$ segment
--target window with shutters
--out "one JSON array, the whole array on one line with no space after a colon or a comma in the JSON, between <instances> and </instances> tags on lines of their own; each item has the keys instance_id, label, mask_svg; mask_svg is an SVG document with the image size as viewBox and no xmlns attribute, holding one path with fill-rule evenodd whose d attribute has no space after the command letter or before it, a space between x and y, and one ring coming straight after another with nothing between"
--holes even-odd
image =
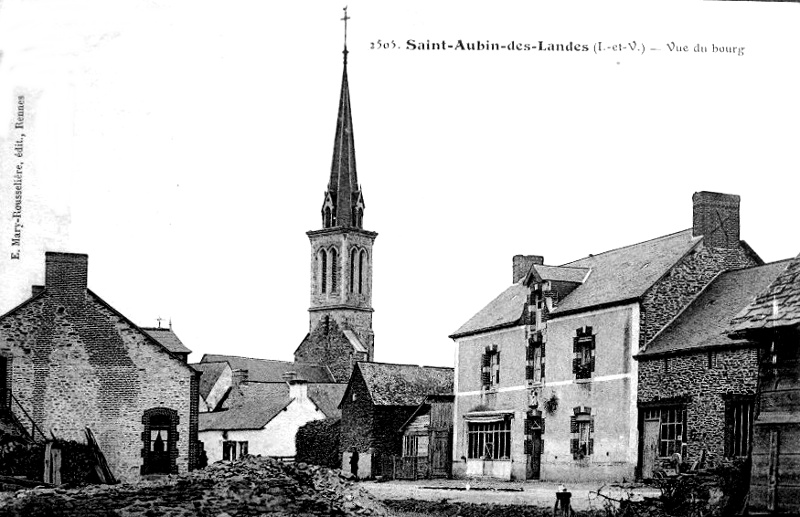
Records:
<instances>
[{"instance_id":1,"label":"window with shutters","mask_svg":"<svg viewBox=\"0 0 800 517\"><path fill-rule=\"evenodd\" d=\"M544 378L544 369L545 365L544 360L545 346L540 333L537 333L530 338L526 350L526 379L529 384L543 382Z\"/></svg>"},{"instance_id":2,"label":"window with shutters","mask_svg":"<svg viewBox=\"0 0 800 517\"><path fill-rule=\"evenodd\" d=\"M503 459L510 459L511 445L511 423L510 419L502 419L504 420L493 422L468 422L467 429L467 458L472 459L488 459L492 460Z\"/></svg>"},{"instance_id":3,"label":"window with shutters","mask_svg":"<svg viewBox=\"0 0 800 517\"><path fill-rule=\"evenodd\" d=\"M587 326L577 330L573 348L573 373L576 379L590 379L595 369L595 336L592 332L592 327Z\"/></svg>"},{"instance_id":4,"label":"window with shutters","mask_svg":"<svg viewBox=\"0 0 800 517\"><path fill-rule=\"evenodd\" d=\"M736 458L747 457L752 437L753 407L753 401L750 397L746 398L727 400L725 404L725 456L731 458Z\"/></svg>"},{"instance_id":5,"label":"window with shutters","mask_svg":"<svg viewBox=\"0 0 800 517\"><path fill-rule=\"evenodd\" d=\"M574 414L570 418L570 451L573 455L573 459L582 459L593 454L594 442L594 418L591 414L591 408L585 407L578 407L573 410Z\"/></svg>"},{"instance_id":6,"label":"window with shutters","mask_svg":"<svg viewBox=\"0 0 800 517\"><path fill-rule=\"evenodd\" d=\"M500 352L496 344L485 348L481 361L481 382L482 388L486 390L496 388L500 383Z\"/></svg>"}]
</instances>

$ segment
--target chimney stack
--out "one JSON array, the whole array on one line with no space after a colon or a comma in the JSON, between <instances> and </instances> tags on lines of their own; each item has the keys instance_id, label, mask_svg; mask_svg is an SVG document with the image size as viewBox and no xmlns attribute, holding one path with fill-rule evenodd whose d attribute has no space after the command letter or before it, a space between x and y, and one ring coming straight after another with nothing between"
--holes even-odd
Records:
<instances>
[{"instance_id":1,"label":"chimney stack","mask_svg":"<svg viewBox=\"0 0 800 517\"><path fill-rule=\"evenodd\" d=\"M740 237L740 197L735 195L703 191L694 193L693 198L693 237L703 236L705 245L716 248L734 248L739 245Z\"/></svg>"},{"instance_id":2,"label":"chimney stack","mask_svg":"<svg viewBox=\"0 0 800 517\"><path fill-rule=\"evenodd\" d=\"M56 252L45 252L45 287L54 297L81 302L85 301L88 271L88 255Z\"/></svg>"},{"instance_id":3,"label":"chimney stack","mask_svg":"<svg viewBox=\"0 0 800 517\"><path fill-rule=\"evenodd\" d=\"M303 400L307 398L307 392L308 384L306 380L295 378L287 381L289 385L289 397L296 400Z\"/></svg>"},{"instance_id":4,"label":"chimney stack","mask_svg":"<svg viewBox=\"0 0 800 517\"><path fill-rule=\"evenodd\" d=\"M535 264L539 265L543 265L543 256L533 255L515 255L513 258L513 283L515 284L525 277L530 270L531 266Z\"/></svg>"}]
</instances>

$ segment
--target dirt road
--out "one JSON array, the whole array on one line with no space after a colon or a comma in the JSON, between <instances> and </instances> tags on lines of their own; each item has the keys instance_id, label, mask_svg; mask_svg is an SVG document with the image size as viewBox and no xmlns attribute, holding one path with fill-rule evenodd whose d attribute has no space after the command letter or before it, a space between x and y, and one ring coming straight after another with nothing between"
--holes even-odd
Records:
<instances>
[{"instance_id":1,"label":"dirt road","mask_svg":"<svg viewBox=\"0 0 800 517\"><path fill-rule=\"evenodd\" d=\"M358 485L380 500L409 498L436 501L446 499L452 502L485 503L523 505L532 505L551 508L555 502L555 493L558 489L558 484L542 482L512 483L502 482L471 482L467 491L467 480L421 480L415 481L365 482ZM597 495L598 490L602 494L615 499L628 498L639 500L644 497L658 497L661 493L656 489L648 487L623 488L616 486L605 486L593 484L573 484L566 487L572 494L572 506L575 510L602 509L606 499Z\"/></svg>"}]
</instances>

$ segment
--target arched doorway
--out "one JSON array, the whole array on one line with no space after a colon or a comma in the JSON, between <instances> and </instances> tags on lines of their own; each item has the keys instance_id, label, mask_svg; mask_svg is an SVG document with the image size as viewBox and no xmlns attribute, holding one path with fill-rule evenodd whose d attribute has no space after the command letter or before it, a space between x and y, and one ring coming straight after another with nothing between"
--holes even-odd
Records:
<instances>
[{"instance_id":1,"label":"arched doorway","mask_svg":"<svg viewBox=\"0 0 800 517\"><path fill-rule=\"evenodd\" d=\"M176 460L178 455L177 444L178 439L177 426L179 419L177 411L166 408L155 408L145 411L142 420L144 425L143 440L143 464L141 468L141 474L164 474L177 473L177 467Z\"/></svg>"}]
</instances>

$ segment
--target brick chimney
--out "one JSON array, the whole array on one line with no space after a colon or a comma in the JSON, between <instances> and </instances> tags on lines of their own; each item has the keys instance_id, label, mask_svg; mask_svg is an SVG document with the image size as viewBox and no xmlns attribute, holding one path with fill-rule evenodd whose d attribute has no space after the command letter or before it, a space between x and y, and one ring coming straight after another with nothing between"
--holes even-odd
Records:
<instances>
[{"instance_id":1,"label":"brick chimney","mask_svg":"<svg viewBox=\"0 0 800 517\"><path fill-rule=\"evenodd\" d=\"M45 287L52 296L66 300L81 301L85 300L87 285L88 255L56 252L45 252Z\"/></svg>"},{"instance_id":2,"label":"brick chimney","mask_svg":"<svg viewBox=\"0 0 800 517\"><path fill-rule=\"evenodd\" d=\"M703 191L694 193L693 198L693 236L704 236L704 242L706 246L718 248L733 248L739 246L740 236L740 197L735 195Z\"/></svg>"},{"instance_id":3,"label":"brick chimney","mask_svg":"<svg viewBox=\"0 0 800 517\"><path fill-rule=\"evenodd\" d=\"M308 384L306 380L302 379L295 379L288 380L289 388L289 394L290 398L297 400L305 400L307 397L307 392Z\"/></svg>"},{"instance_id":4,"label":"brick chimney","mask_svg":"<svg viewBox=\"0 0 800 517\"><path fill-rule=\"evenodd\" d=\"M527 275L532 265L536 264L541 265L543 264L543 256L531 255L515 255L513 258L513 281L514 285Z\"/></svg>"}]
</instances>

